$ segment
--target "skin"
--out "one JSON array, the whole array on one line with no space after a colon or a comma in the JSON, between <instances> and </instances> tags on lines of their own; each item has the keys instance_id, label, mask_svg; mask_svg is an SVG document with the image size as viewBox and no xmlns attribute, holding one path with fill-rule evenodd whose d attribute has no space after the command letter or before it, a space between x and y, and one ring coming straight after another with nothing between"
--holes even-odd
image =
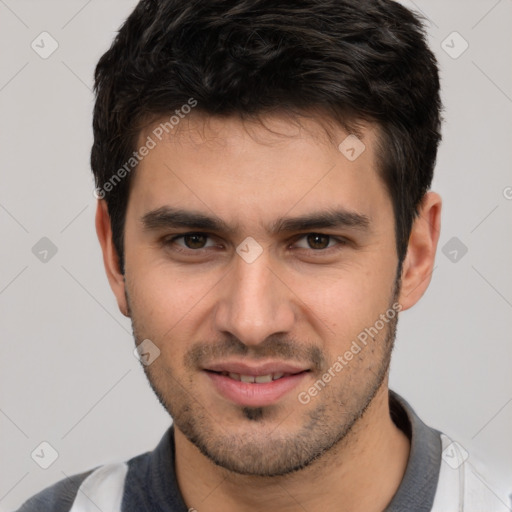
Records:
<instances>
[{"instance_id":1,"label":"skin","mask_svg":"<svg viewBox=\"0 0 512 512\"><path fill-rule=\"evenodd\" d=\"M435 192L426 193L414 223L397 290L397 267L392 202L376 170L377 127L364 125L360 136L367 149L353 162L348 160L336 147L348 135L339 126L331 129L331 140L314 117L297 122L285 116L267 116L260 122L226 118L206 118L193 114L181 122L179 129L149 152L135 172L127 209L125 232L125 275L120 274L105 200L98 200L96 223L107 275L122 314L131 317L137 344L148 338L160 349L160 356L145 369L152 388L175 421L176 475L185 503L201 512L217 511L310 510L382 511L391 500L402 479L409 454L409 439L391 422L388 400L388 371L395 325L390 320L306 405L298 400L298 394L309 389L351 346L353 341L398 302L404 311L416 303L429 285L440 228L441 199ZM217 361L236 360L251 364L272 361L292 362L308 370L294 389L269 406L246 408L227 399L216 390L204 368ZM162 207L179 208L221 218L230 229L207 233L208 238L172 238L201 229L143 225L145 215ZM278 232L269 229L276 220L342 208L368 219L366 227L341 226ZM250 235L263 249L257 260L247 263L235 250ZM308 233L321 233L329 237L308 238ZM142 145L153 126L139 136Z\"/></svg>"}]
</instances>

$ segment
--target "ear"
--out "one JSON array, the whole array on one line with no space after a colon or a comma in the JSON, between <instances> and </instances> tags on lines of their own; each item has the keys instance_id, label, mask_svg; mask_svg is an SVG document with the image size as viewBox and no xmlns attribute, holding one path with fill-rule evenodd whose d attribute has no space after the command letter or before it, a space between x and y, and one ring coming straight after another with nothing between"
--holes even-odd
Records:
<instances>
[{"instance_id":1,"label":"ear","mask_svg":"<svg viewBox=\"0 0 512 512\"><path fill-rule=\"evenodd\" d=\"M435 259L435 255L440 233L440 224L442 200L438 194L433 192L427 192L424 197L419 208L419 214L414 220L408 244L407 253L403 264L400 297L399 301L404 311L418 302L430 284Z\"/></svg>"},{"instance_id":2,"label":"ear","mask_svg":"<svg viewBox=\"0 0 512 512\"><path fill-rule=\"evenodd\" d=\"M111 288L117 300L118 306L122 314L128 317L128 309L126 301L124 275L120 272L119 257L113 243L111 224L107 204L105 200L98 200L95 221L97 235L100 243L103 255L103 259L106 272Z\"/></svg>"}]
</instances>

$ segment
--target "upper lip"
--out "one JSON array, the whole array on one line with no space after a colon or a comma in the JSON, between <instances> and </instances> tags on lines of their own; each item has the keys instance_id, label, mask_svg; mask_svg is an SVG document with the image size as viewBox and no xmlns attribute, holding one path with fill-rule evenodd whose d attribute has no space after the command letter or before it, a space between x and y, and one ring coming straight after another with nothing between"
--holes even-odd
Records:
<instances>
[{"instance_id":1,"label":"upper lip","mask_svg":"<svg viewBox=\"0 0 512 512\"><path fill-rule=\"evenodd\" d=\"M269 362L262 364L249 364L241 362L231 361L233 362L220 362L210 364L203 369L216 372L222 372L235 373L248 376L259 376L277 373L292 374L298 374L309 369L297 365L284 362Z\"/></svg>"}]
</instances>

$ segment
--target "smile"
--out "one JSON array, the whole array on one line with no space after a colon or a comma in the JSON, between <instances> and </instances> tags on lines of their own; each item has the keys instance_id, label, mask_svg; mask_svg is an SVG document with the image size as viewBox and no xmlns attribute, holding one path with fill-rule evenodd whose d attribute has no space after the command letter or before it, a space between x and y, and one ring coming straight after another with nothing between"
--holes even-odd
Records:
<instances>
[{"instance_id":1,"label":"smile","mask_svg":"<svg viewBox=\"0 0 512 512\"><path fill-rule=\"evenodd\" d=\"M264 375L253 376L249 375L245 375L232 372L222 372L221 375L226 376L234 380L243 382L248 383L258 383L258 384L271 382L278 379L285 377L289 375L282 372L271 373Z\"/></svg>"},{"instance_id":2,"label":"smile","mask_svg":"<svg viewBox=\"0 0 512 512\"><path fill-rule=\"evenodd\" d=\"M216 395L237 405L245 407L261 407L276 404L298 385L305 377L309 373L308 369L282 364L273 364L263 365L258 368L240 364L225 364L223 365L213 365L203 371L209 381L209 385L213 384L213 388Z\"/></svg>"}]
</instances>

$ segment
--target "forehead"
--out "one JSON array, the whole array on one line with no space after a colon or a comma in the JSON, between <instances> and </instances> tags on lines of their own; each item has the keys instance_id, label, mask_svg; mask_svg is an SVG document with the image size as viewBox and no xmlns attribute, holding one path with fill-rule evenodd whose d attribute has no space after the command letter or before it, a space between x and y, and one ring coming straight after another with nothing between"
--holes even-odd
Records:
<instances>
[{"instance_id":1,"label":"forehead","mask_svg":"<svg viewBox=\"0 0 512 512\"><path fill-rule=\"evenodd\" d=\"M380 211L389 209L390 201L377 169L378 129L372 125L360 125L357 137L340 127L317 118L299 118L282 115L270 115L254 120L243 120L233 117L218 117L190 114L175 124L168 123L169 117L162 118L148 125L140 134L137 148L147 144L153 147L140 162L133 178L130 201L135 203L139 215L166 205L175 208L189 208L222 217L228 222L239 223L241 219L258 220L269 225L278 216L291 212L298 215L322 208L340 208L361 213L370 218Z\"/></svg>"},{"instance_id":2,"label":"forehead","mask_svg":"<svg viewBox=\"0 0 512 512\"><path fill-rule=\"evenodd\" d=\"M266 145L268 149L290 145L312 144L326 148L330 151L338 149L347 136L356 137L365 145L370 145L368 155L372 156L380 134L380 130L377 124L360 121L349 121L345 128L328 116L318 111L311 111L302 115L286 112L262 114L248 118L242 118L238 116L214 116L192 111L189 115L179 117L175 115L166 116L146 121L139 133L138 146L143 146L149 137L159 145L165 144L178 147L198 150L207 149L218 151L224 148L232 149L244 142L260 145L259 152ZM348 153L348 157L354 156Z\"/></svg>"}]
</instances>

